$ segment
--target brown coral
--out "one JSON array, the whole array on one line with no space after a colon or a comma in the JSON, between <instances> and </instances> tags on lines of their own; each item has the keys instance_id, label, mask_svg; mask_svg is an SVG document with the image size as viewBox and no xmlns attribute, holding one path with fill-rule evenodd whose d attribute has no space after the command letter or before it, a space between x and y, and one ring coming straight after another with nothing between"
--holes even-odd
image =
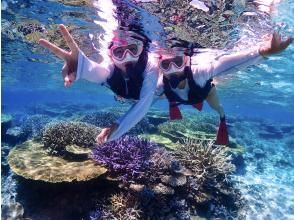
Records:
<instances>
[{"instance_id":1,"label":"brown coral","mask_svg":"<svg viewBox=\"0 0 294 220\"><path fill-rule=\"evenodd\" d=\"M130 194L122 193L118 193L120 194L115 194L111 196L110 201L111 203L109 207L108 205L108 210L109 210L114 214L113 219L129 220L133 220L140 219L142 212L139 207L139 202L137 198ZM106 217L108 216L103 216L102 219L110 219Z\"/></svg>"},{"instance_id":2,"label":"brown coral","mask_svg":"<svg viewBox=\"0 0 294 220\"><path fill-rule=\"evenodd\" d=\"M164 183L169 185L173 187L182 186L186 184L187 180L186 176L182 175L173 176L169 175L164 175L161 177L161 181Z\"/></svg>"},{"instance_id":3,"label":"brown coral","mask_svg":"<svg viewBox=\"0 0 294 220\"><path fill-rule=\"evenodd\" d=\"M28 141L24 143L13 148L10 152L8 156L8 162L13 172L27 179L40 180L53 183L60 182L85 181L98 177L103 174L108 170L103 167L99 166L93 161L88 159L87 160L75 162L76 161L69 161L62 158L56 156L48 155L48 154L42 144L35 141Z\"/></svg>"},{"instance_id":4,"label":"brown coral","mask_svg":"<svg viewBox=\"0 0 294 220\"><path fill-rule=\"evenodd\" d=\"M54 154L63 155L65 151L67 145L76 145L80 147L88 148L94 146L96 137L100 130L98 127L86 123L78 122L58 122L60 123L51 124L45 127L45 131L43 132L42 139L44 146L50 154Z\"/></svg>"},{"instance_id":5,"label":"brown coral","mask_svg":"<svg viewBox=\"0 0 294 220\"><path fill-rule=\"evenodd\" d=\"M156 185L155 185L152 190L154 190L152 191L156 194L163 195L173 195L175 193L174 189L168 186L166 186L161 183L160 183Z\"/></svg>"},{"instance_id":6,"label":"brown coral","mask_svg":"<svg viewBox=\"0 0 294 220\"><path fill-rule=\"evenodd\" d=\"M227 181L227 179L235 170L235 166L231 162L231 156L228 155L225 146L215 146L212 141L202 141L190 139L183 140L183 142L175 152L176 158L182 162L184 166L191 170L194 174L193 176L197 178L197 182L199 186L211 186L215 187Z\"/></svg>"}]
</instances>

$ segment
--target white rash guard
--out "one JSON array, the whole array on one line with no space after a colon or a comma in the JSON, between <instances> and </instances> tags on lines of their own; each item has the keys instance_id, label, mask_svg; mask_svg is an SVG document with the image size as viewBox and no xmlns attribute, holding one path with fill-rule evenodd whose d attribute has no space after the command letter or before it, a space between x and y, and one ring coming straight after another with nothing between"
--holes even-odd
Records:
<instances>
[{"instance_id":1,"label":"white rash guard","mask_svg":"<svg viewBox=\"0 0 294 220\"><path fill-rule=\"evenodd\" d=\"M148 62L144 73L144 79L140 94L140 98L122 117L118 119L117 123L119 124L118 128L114 131L108 139L107 142L114 140L120 137L128 131L140 121L145 115L149 109L152 103L156 88L158 79L157 59L155 53L148 53ZM107 83L107 79L111 77L114 69L114 65L109 57L105 58L102 63L97 63L93 61L86 57L84 53L80 50L78 61L77 75L76 80L81 78L98 84Z\"/></svg>"},{"instance_id":2,"label":"white rash guard","mask_svg":"<svg viewBox=\"0 0 294 220\"><path fill-rule=\"evenodd\" d=\"M233 73L239 71L251 65L257 64L263 57L259 54L258 49L249 51L236 53L232 54L228 54L224 53L220 55L212 57L211 53L202 53L193 55L191 59L191 69L193 74L193 78L196 84L200 86L200 87L204 87L207 81L213 77ZM163 79L161 75L158 84L158 93L161 94L163 93ZM177 90L172 88L172 90L183 98L183 94L180 94Z\"/></svg>"}]
</instances>

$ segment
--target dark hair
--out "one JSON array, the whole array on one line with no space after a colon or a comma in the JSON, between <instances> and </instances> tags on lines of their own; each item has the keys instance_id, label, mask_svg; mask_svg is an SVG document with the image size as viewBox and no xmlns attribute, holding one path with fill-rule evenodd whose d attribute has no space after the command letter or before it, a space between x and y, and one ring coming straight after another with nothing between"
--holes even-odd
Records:
<instances>
[{"instance_id":1,"label":"dark hair","mask_svg":"<svg viewBox=\"0 0 294 220\"><path fill-rule=\"evenodd\" d=\"M196 43L188 42L188 41L177 38L172 38L167 40L167 45L171 48L179 47L180 48L184 48L189 49L184 53L188 56L192 56L194 53L198 53L193 49L200 48L204 48L203 46L198 43Z\"/></svg>"},{"instance_id":2,"label":"dark hair","mask_svg":"<svg viewBox=\"0 0 294 220\"><path fill-rule=\"evenodd\" d=\"M136 24L133 24L126 26L122 23L124 22L122 22L119 28L119 30L129 31L134 32L139 35L141 36L141 38L136 36L137 35L130 35L130 36L143 42L144 43L144 47L148 47L149 49L149 45L151 42L151 40L145 35L144 30L141 26Z\"/></svg>"},{"instance_id":3,"label":"dark hair","mask_svg":"<svg viewBox=\"0 0 294 220\"><path fill-rule=\"evenodd\" d=\"M134 38L135 39L139 40L143 42L143 45L144 49L148 50L150 45L151 41L144 33L144 31L142 27L138 25L132 25L124 26L122 22L117 30L122 30L127 32L130 31L130 37ZM113 46L113 42L110 42L108 49L109 49ZM131 32L133 32L140 36L141 37L135 36L137 35L132 35Z\"/></svg>"}]
</instances>

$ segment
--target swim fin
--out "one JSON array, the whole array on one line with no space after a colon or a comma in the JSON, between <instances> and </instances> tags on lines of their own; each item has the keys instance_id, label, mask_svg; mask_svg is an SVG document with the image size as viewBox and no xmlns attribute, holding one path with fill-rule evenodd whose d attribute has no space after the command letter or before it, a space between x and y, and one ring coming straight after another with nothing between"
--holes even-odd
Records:
<instances>
[{"instance_id":1,"label":"swim fin","mask_svg":"<svg viewBox=\"0 0 294 220\"><path fill-rule=\"evenodd\" d=\"M229 142L229 137L228 133L227 128L225 117L221 118L220 121L219 128L217 133L216 144L219 145L227 145Z\"/></svg>"},{"instance_id":2,"label":"swim fin","mask_svg":"<svg viewBox=\"0 0 294 220\"><path fill-rule=\"evenodd\" d=\"M193 105L193 107L194 107L200 111L202 110L203 106L203 102L200 102Z\"/></svg>"},{"instance_id":3,"label":"swim fin","mask_svg":"<svg viewBox=\"0 0 294 220\"><path fill-rule=\"evenodd\" d=\"M170 112L169 110L170 115L170 119L173 120L182 119L182 115L178 106L176 103L177 102L174 102L170 103Z\"/></svg>"}]
</instances>

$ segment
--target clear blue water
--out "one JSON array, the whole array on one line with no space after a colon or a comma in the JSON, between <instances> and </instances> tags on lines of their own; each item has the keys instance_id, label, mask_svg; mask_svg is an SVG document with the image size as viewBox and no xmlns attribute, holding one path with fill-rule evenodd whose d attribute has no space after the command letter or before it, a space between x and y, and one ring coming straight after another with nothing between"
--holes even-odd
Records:
<instances>
[{"instance_id":1,"label":"clear blue water","mask_svg":"<svg viewBox=\"0 0 294 220\"><path fill-rule=\"evenodd\" d=\"M292 44L287 51L272 57L258 65L233 75L222 77L217 87L221 101L228 117L235 117L239 119L238 123L233 124L232 128L235 138L248 148L245 155L246 169L246 174L235 177L239 187L250 204L245 214L248 219L294 219L294 157L293 153L294 139L294 44ZM60 74L63 62L37 45L27 42L20 36L9 37L5 30L13 31L15 24L31 20L36 20L46 26L50 24L75 24L78 28L75 34L87 36L88 33L99 32L99 28L93 24L93 19L100 19L95 13L95 9L88 7L80 7L65 5L55 1L2 1L2 63L1 67L2 73L2 113L20 113L37 104L56 103L62 106L68 103L81 104L92 104L104 106L119 106L113 99L113 94L97 85L86 82L76 82L71 88L65 88ZM288 0L282 2L274 13L273 20L280 28L281 33L294 36L294 1ZM283 131L283 138L273 138L257 134L267 125L279 128L282 123L293 128L288 131ZM162 101L154 105L162 110L166 109L166 102ZM257 149L262 150L264 155L261 159L254 157ZM70 16L75 12L82 12L82 17ZM206 105L204 111L212 112ZM281 164L282 160L287 162Z\"/></svg>"}]
</instances>

